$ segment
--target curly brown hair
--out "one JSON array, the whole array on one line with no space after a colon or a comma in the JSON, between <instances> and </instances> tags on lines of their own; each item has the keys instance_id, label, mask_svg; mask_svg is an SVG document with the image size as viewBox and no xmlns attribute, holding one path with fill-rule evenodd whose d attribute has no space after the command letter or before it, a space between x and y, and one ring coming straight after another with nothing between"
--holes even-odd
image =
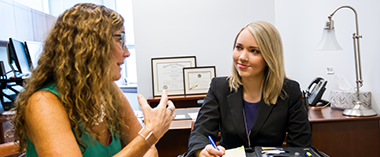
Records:
<instances>
[{"instance_id":1,"label":"curly brown hair","mask_svg":"<svg viewBox=\"0 0 380 157\"><path fill-rule=\"evenodd\" d=\"M15 129L15 140L19 145L21 151L26 147L26 130L25 111L29 98L38 90L50 83L55 83L57 88L61 95L59 98L68 114L70 123L72 127L79 145L85 150L87 146L80 138L83 133L78 125L80 120L86 128L91 128L91 132L97 133L91 127L96 123L101 111L101 104L105 104L104 109L109 130L115 134L120 134L120 125L125 125L122 115L119 111L122 100L111 74L111 60L113 56L111 49L113 45L112 34L123 26L124 20L121 15L116 12L101 5L82 3L76 5L69 9L59 16L44 44L43 52L38 62L37 68L33 70L31 78L24 85L25 90L18 95L15 104L16 115L13 120L13 124Z\"/></svg>"}]
</instances>

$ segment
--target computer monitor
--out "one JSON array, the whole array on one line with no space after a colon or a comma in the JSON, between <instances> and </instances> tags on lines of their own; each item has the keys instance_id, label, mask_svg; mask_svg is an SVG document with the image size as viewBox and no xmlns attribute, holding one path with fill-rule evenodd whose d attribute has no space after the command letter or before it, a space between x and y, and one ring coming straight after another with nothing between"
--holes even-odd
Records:
<instances>
[{"instance_id":1,"label":"computer monitor","mask_svg":"<svg viewBox=\"0 0 380 157\"><path fill-rule=\"evenodd\" d=\"M0 61L4 62L3 63L3 68L4 68L3 70L0 66L0 70L2 74L0 77L0 79L5 79L12 76L12 74L10 73L12 69L9 67L8 58L8 54L7 49L8 41L2 40L0 40ZM5 74L4 72L5 70Z\"/></svg>"},{"instance_id":2,"label":"computer monitor","mask_svg":"<svg viewBox=\"0 0 380 157\"><path fill-rule=\"evenodd\" d=\"M0 116L4 111L3 104L1 100L0 103Z\"/></svg>"},{"instance_id":3,"label":"computer monitor","mask_svg":"<svg viewBox=\"0 0 380 157\"><path fill-rule=\"evenodd\" d=\"M14 71L15 73L15 77L30 77L31 73L31 68L32 70L31 64L32 66L31 60L29 54L25 49L24 43L20 41L12 38L9 38L8 50L9 54L9 63L11 67Z\"/></svg>"},{"instance_id":4,"label":"computer monitor","mask_svg":"<svg viewBox=\"0 0 380 157\"><path fill-rule=\"evenodd\" d=\"M34 70L38 65L38 61L42 52L43 52L43 48L44 44L42 42L30 41L25 41L24 44L25 46L25 50L29 53L31 60L33 68Z\"/></svg>"}]
</instances>

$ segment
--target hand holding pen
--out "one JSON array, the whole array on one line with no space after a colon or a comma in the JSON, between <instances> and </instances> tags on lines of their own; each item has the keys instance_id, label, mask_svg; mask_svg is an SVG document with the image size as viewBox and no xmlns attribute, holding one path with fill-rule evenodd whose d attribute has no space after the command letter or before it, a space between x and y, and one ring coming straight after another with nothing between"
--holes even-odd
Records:
<instances>
[{"instance_id":1,"label":"hand holding pen","mask_svg":"<svg viewBox=\"0 0 380 157\"><path fill-rule=\"evenodd\" d=\"M212 136L208 136L208 138L211 144L206 145L206 147L200 152L199 157L217 157L225 155L225 148L221 146L216 146L216 145L212 138L210 137Z\"/></svg>"}]
</instances>

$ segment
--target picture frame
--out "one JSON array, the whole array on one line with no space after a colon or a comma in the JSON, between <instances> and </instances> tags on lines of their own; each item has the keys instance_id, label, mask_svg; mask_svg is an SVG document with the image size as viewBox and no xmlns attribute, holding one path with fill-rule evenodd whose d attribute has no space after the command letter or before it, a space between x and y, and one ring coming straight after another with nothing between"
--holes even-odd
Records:
<instances>
[{"instance_id":1,"label":"picture frame","mask_svg":"<svg viewBox=\"0 0 380 157\"><path fill-rule=\"evenodd\" d=\"M184 93L183 76L183 68L190 67L196 67L196 57L194 56L183 56L179 57L173 57L157 58L153 58L151 59L152 71L152 77L153 95L154 97L162 95L162 91L166 88L168 96L169 95L183 95Z\"/></svg>"},{"instance_id":2,"label":"picture frame","mask_svg":"<svg viewBox=\"0 0 380 157\"><path fill-rule=\"evenodd\" d=\"M201 67L197 67L183 68L184 91L185 96L186 95L193 94L205 94L208 92L212 78L216 77L216 73L215 66L205 66Z\"/></svg>"}]
</instances>

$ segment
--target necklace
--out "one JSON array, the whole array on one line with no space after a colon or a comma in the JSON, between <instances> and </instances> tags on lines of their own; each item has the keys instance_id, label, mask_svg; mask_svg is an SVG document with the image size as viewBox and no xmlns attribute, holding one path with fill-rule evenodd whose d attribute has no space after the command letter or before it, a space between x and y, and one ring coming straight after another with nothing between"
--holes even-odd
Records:
<instances>
[{"instance_id":1,"label":"necklace","mask_svg":"<svg viewBox=\"0 0 380 157\"><path fill-rule=\"evenodd\" d=\"M97 114L93 117L98 120L94 121L94 125L99 125L99 123L103 122L103 120L106 115L107 114L103 111L106 110L104 108L104 104L105 103L101 104L101 111L100 115Z\"/></svg>"}]
</instances>

